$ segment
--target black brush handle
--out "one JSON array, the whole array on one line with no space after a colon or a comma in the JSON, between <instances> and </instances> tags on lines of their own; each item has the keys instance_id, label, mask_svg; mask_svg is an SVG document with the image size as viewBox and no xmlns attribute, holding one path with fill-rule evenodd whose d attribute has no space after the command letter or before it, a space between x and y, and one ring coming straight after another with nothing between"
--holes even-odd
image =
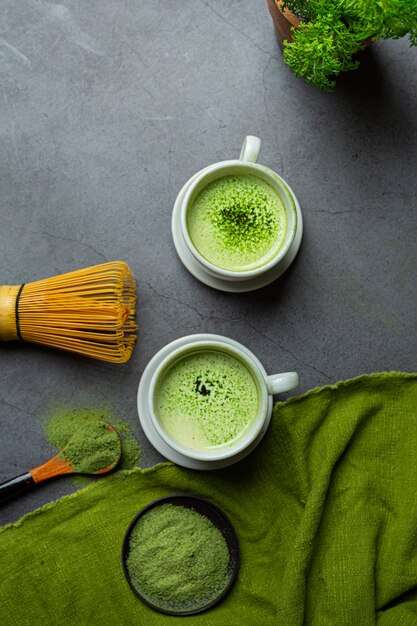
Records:
<instances>
[{"instance_id":1,"label":"black brush handle","mask_svg":"<svg viewBox=\"0 0 417 626\"><path fill-rule=\"evenodd\" d=\"M0 503L1 503L10 498L35 485L35 482L31 473L29 472L23 474L9 480L1 484L0 485Z\"/></svg>"}]
</instances>

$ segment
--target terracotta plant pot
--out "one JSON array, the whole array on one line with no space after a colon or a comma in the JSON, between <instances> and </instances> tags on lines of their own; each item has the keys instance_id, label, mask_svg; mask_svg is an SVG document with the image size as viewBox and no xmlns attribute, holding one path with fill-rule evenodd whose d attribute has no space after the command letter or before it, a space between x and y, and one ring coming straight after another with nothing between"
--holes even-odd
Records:
<instances>
[{"instance_id":1,"label":"terracotta plant pot","mask_svg":"<svg viewBox=\"0 0 417 626\"><path fill-rule=\"evenodd\" d=\"M279 7L283 6L281 0L268 0L268 6L274 24L276 39L282 51L284 44L284 40L292 41L291 27L299 27L300 22L294 14L287 9L283 10Z\"/></svg>"}]
</instances>

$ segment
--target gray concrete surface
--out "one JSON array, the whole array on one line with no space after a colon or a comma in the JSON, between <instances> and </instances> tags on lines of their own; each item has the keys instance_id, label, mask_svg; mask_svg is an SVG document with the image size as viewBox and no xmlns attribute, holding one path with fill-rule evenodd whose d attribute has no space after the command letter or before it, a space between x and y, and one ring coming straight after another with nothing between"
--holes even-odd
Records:
<instances>
[{"instance_id":1,"label":"gray concrete surface","mask_svg":"<svg viewBox=\"0 0 417 626\"><path fill-rule=\"evenodd\" d=\"M0 481L45 461L52 454L41 429L41 418L56 399L77 405L111 404L118 415L134 424L147 466L161 459L147 443L136 418L136 392L140 375L151 356L166 343L185 334L203 331L221 333L241 341L260 356L268 370L298 370L301 378L300 392L367 372L416 369L416 132L417 88L416 55L406 40L375 43L362 55L362 68L339 81L337 92L329 96L309 87L289 72L277 47L265 0L182 0L178 2L119 0L62 0L62 4L37 0L3 0L0 40L1 176L0 242L1 282L8 284L30 281L107 260L122 258L130 264L138 280L140 337L132 361L120 367L28 345L0 345ZM178 189L196 170L209 163L236 156L247 133L262 137L261 162L277 170L294 188L304 211L305 237L297 261L284 277L256 294L232 295L216 292L198 283L181 265L171 242L170 215ZM23 514L76 488L65 478L48 484L0 509L1 523L15 520Z\"/></svg>"}]
</instances>

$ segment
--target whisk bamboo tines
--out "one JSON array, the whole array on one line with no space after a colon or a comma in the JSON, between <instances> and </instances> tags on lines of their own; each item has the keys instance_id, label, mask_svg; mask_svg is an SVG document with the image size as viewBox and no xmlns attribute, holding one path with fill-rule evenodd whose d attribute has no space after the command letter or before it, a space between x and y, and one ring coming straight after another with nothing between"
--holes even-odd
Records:
<instances>
[{"instance_id":1,"label":"whisk bamboo tines","mask_svg":"<svg viewBox=\"0 0 417 626\"><path fill-rule=\"evenodd\" d=\"M130 358L136 338L135 309L135 280L127 264L121 261L114 261L34 282L16 286L0 285L0 341L19 339L81 354L105 361L123 363Z\"/></svg>"}]
</instances>

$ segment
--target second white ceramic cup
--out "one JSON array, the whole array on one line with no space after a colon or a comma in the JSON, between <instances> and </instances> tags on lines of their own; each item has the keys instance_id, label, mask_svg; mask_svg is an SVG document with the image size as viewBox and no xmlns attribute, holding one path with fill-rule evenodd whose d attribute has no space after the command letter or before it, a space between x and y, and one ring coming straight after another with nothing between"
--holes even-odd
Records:
<instances>
[{"instance_id":1,"label":"second white ceramic cup","mask_svg":"<svg viewBox=\"0 0 417 626\"><path fill-rule=\"evenodd\" d=\"M217 461L237 457L255 441L265 424L270 418L270 396L292 390L298 386L299 378L297 372L289 372L267 376L258 365L256 357L246 348L236 342L231 346L228 339L214 334L213 340L196 341L194 336L189 337L190 342L171 351L160 363L152 375L148 389L147 398L147 409L153 426L162 440L174 451L189 458L201 461ZM258 412L249 431L234 443L219 448L206 450L192 449L181 445L166 432L158 419L155 401L157 387L167 369L189 354L206 351L219 351L235 358L245 366L253 378L258 392Z\"/></svg>"},{"instance_id":2,"label":"second white ceramic cup","mask_svg":"<svg viewBox=\"0 0 417 626\"><path fill-rule=\"evenodd\" d=\"M270 270L284 259L291 247L297 230L297 211L293 196L289 189L281 177L268 167L257 163L260 149L260 138L248 135L244 140L239 159L220 162L207 167L191 184L188 188L183 199L180 214L182 235L190 252L201 268L213 276L228 281L245 281L256 278ZM254 269L243 271L234 271L221 268L213 264L203 257L194 246L188 231L187 220L188 212L199 192L212 182L227 175L250 175L260 178L271 186L282 201L286 214L287 228L284 241L277 253L270 261Z\"/></svg>"}]
</instances>

